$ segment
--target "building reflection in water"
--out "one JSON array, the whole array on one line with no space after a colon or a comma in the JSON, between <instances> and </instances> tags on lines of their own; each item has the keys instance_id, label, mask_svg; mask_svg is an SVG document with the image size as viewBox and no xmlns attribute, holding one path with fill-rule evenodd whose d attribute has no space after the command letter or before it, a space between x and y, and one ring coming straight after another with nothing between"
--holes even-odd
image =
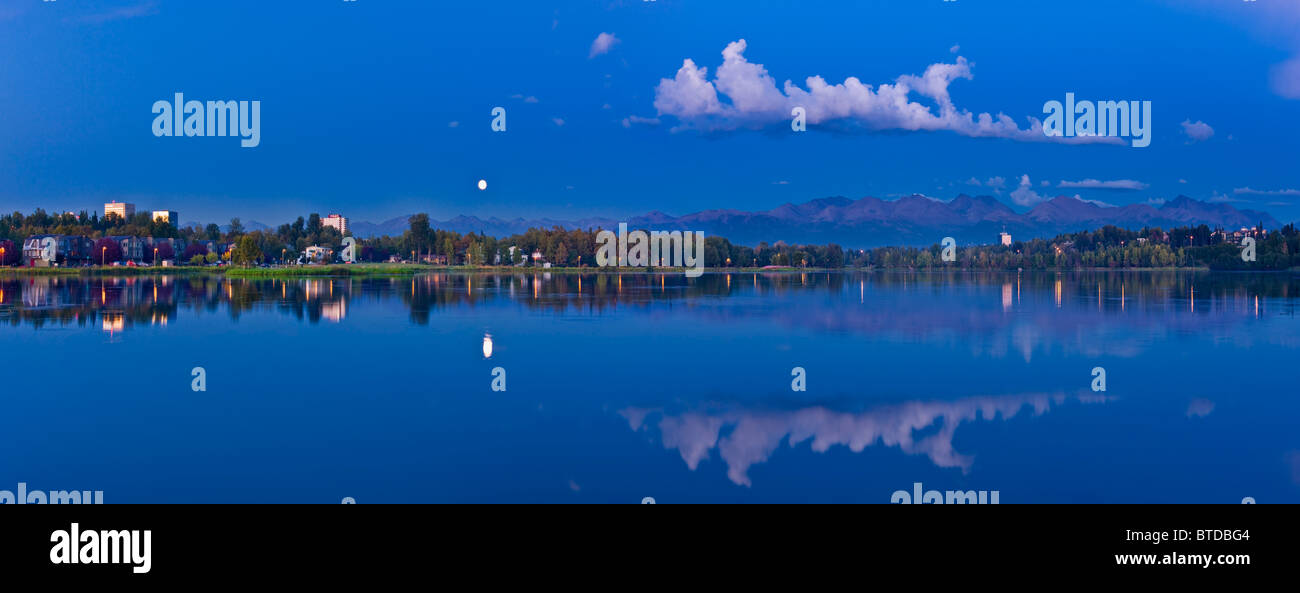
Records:
<instances>
[{"instance_id":1,"label":"building reflection in water","mask_svg":"<svg viewBox=\"0 0 1300 593\"><path fill-rule=\"evenodd\" d=\"M342 300L323 303L321 306L322 317L329 321L337 323L342 321L346 316L347 306L346 301Z\"/></svg>"},{"instance_id":2,"label":"building reflection in water","mask_svg":"<svg viewBox=\"0 0 1300 593\"><path fill-rule=\"evenodd\" d=\"M1171 330L1203 328L1206 315L1240 323L1272 314L1294 315L1294 296L1300 293L1300 278L1287 275L1241 275L1194 272L974 273L846 273L840 274L752 273L750 282L732 282L730 274L709 274L693 279L676 274L555 274L524 271L506 274L433 273L409 277L279 279L228 279L218 275L111 277L81 276L7 276L0 279L0 324L95 325L121 332L138 325L171 327L200 312L223 312L233 318L256 310L310 322L346 323L355 295L364 295L366 306L405 306L413 323L426 324L442 309L509 303L551 314L597 315L623 307L673 309L680 301L690 304L680 313L719 323L756 318L803 329L869 334L894 333L921 337L951 333L1041 341L1043 336L1077 336L1097 331L1114 316L1125 314L1124 327L1151 325ZM989 297L1010 315L986 315L952 303L978 303ZM1029 353L1035 345L1017 343L1015 348ZM868 283L872 292L871 307L865 305Z\"/></svg>"},{"instance_id":3,"label":"building reflection in water","mask_svg":"<svg viewBox=\"0 0 1300 593\"><path fill-rule=\"evenodd\" d=\"M125 316L119 312L105 312L102 317L102 330L106 332L120 332L125 330Z\"/></svg>"}]
</instances>

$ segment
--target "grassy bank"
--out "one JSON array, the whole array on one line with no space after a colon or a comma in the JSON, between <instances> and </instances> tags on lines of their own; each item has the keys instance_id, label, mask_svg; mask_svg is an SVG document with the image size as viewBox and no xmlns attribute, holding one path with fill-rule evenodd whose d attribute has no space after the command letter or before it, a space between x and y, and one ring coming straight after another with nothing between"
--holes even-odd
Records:
<instances>
[{"instance_id":1,"label":"grassy bank","mask_svg":"<svg viewBox=\"0 0 1300 593\"><path fill-rule=\"evenodd\" d=\"M217 268L212 268L189 266L165 267L114 267L94 266L96 267L52 268L28 267L0 267L0 276L20 276L24 277L39 276L129 276L175 275L220 274L221 270Z\"/></svg>"},{"instance_id":2,"label":"grassy bank","mask_svg":"<svg viewBox=\"0 0 1300 593\"><path fill-rule=\"evenodd\" d=\"M291 266L268 268L246 268L232 267L223 269L227 277L251 278L271 278L317 276L392 276L415 275L436 269L429 266L413 264L352 264L348 265Z\"/></svg>"},{"instance_id":3,"label":"grassy bank","mask_svg":"<svg viewBox=\"0 0 1300 593\"><path fill-rule=\"evenodd\" d=\"M643 274L651 273L684 274L687 268L658 267L637 268L629 267L555 267L550 268L499 266L436 266L421 264L399 264L377 263L344 265L292 266L262 268L177 266L173 267L134 267L44 268L0 267L0 277L57 276L61 277L92 276L124 277L129 276L223 275L234 278L352 277L408 276L429 273L476 274ZM860 272L985 272L1004 273L1018 271L1014 269L995 269L948 267L917 268L868 266L864 268L804 268L782 267L755 268L751 267L705 268L708 273L807 273ZM1210 272L1208 267L1201 267L1063 268L1024 269L1023 272ZM1290 273L1300 272L1300 268L1291 268Z\"/></svg>"}]
</instances>

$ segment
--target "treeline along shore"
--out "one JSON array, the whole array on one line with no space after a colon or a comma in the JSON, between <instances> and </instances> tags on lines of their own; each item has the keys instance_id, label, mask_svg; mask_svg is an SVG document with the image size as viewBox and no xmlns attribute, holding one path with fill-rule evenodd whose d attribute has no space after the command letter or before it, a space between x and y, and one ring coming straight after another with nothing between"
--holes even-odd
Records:
<instances>
[{"instance_id":1,"label":"treeline along shore","mask_svg":"<svg viewBox=\"0 0 1300 593\"><path fill-rule=\"evenodd\" d=\"M21 266L28 273L69 274L151 274L166 266L168 273L224 273L238 276L408 274L431 268L539 267L558 271L572 269L596 271L597 229L532 228L523 233L502 237L431 228L427 214L413 215L402 235L360 238L323 224L318 213L272 229L247 231L237 217L224 227L214 225L182 227L141 214L128 219L87 213L51 215L39 209L27 216L17 212L0 216L0 264L13 273ZM1207 226L1131 230L1112 226L1043 238L976 245L956 245L945 260L945 246L938 241L929 247L881 247L857 250L836 244L806 245L761 242L753 246L735 244L721 236L705 237L704 264L711 269L793 268L837 269L841 268L1015 270L1182 268L1270 271L1300 268L1300 234L1292 223L1273 231L1260 226L1231 231ZM1244 243L1254 242L1253 258L1243 257ZM354 262L344 266L341 257L349 247Z\"/></svg>"}]
</instances>

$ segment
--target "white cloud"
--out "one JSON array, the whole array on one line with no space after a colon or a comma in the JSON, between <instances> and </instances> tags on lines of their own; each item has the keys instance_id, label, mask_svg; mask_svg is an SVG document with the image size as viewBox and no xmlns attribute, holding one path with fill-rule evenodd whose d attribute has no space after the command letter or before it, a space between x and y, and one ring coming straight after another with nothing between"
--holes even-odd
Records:
<instances>
[{"instance_id":1,"label":"white cloud","mask_svg":"<svg viewBox=\"0 0 1300 593\"><path fill-rule=\"evenodd\" d=\"M1289 99L1300 99L1300 54L1288 60L1274 66L1270 69L1270 84L1275 93Z\"/></svg>"},{"instance_id":2,"label":"white cloud","mask_svg":"<svg viewBox=\"0 0 1300 593\"><path fill-rule=\"evenodd\" d=\"M956 79L972 79L971 64L962 56L953 63L932 63L921 76L901 75L893 82L872 87L851 76L839 84L829 84L820 76L807 77L805 90L787 79L781 89L763 65L745 59L746 41L742 39L728 44L722 53L724 61L711 80L707 69L686 58L673 78L662 79L656 88L654 104L660 115L670 115L682 122L678 129L731 130L788 122L794 107L804 107L808 125L827 124L869 131L948 131L971 137L991 137L1036 142L1125 144L1121 138L1102 136L1049 137L1043 133L1041 120L1027 116L1028 127L1021 129L1009 115L984 113L975 114L954 106L947 87Z\"/></svg>"},{"instance_id":3,"label":"white cloud","mask_svg":"<svg viewBox=\"0 0 1300 593\"><path fill-rule=\"evenodd\" d=\"M1048 199L1040 195L1032 189L1032 183L1028 175L1024 174L1020 179L1018 188L1009 194L1013 202L1021 206L1031 206Z\"/></svg>"},{"instance_id":4,"label":"white cloud","mask_svg":"<svg viewBox=\"0 0 1300 593\"><path fill-rule=\"evenodd\" d=\"M1296 189L1266 190L1259 190L1247 187L1233 189L1235 194L1263 195L1268 196L1300 196L1300 190Z\"/></svg>"},{"instance_id":5,"label":"white cloud","mask_svg":"<svg viewBox=\"0 0 1300 593\"><path fill-rule=\"evenodd\" d=\"M1193 141L1202 141L1207 140L1214 135L1214 131L1212 127L1201 121L1192 122L1188 119L1181 123L1184 133Z\"/></svg>"},{"instance_id":6,"label":"white cloud","mask_svg":"<svg viewBox=\"0 0 1300 593\"><path fill-rule=\"evenodd\" d=\"M561 127L565 125L565 121L561 118L555 117L551 119L553 122L557 127Z\"/></svg>"},{"instance_id":7,"label":"white cloud","mask_svg":"<svg viewBox=\"0 0 1300 593\"><path fill-rule=\"evenodd\" d=\"M152 0L129 6L120 7L105 11L89 14L74 18L74 22L98 25L114 21L134 19L139 17L150 16L157 13L156 3Z\"/></svg>"},{"instance_id":8,"label":"white cloud","mask_svg":"<svg viewBox=\"0 0 1300 593\"><path fill-rule=\"evenodd\" d=\"M1240 2L1236 5L1244 10L1232 9L1219 0L1169 0L1169 4L1182 8L1194 8L1229 21L1243 23L1261 39L1288 49L1293 54L1290 58L1270 68L1269 82L1273 91L1280 96L1290 99L1300 99L1300 3L1292 1L1270 2L1250 2L1244 6Z\"/></svg>"},{"instance_id":9,"label":"white cloud","mask_svg":"<svg viewBox=\"0 0 1300 593\"><path fill-rule=\"evenodd\" d=\"M1180 178L1178 181L1178 183L1182 184L1186 184L1188 180Z\"/></svg>"},{"instance_id":10,"label":"white cloud","mask_svg":"<svg viewBox=\"0 0 1300 593\"><path fill-rule=\"evenodd\" d=\"M1195 417L1204 417L1209 415L1214 409L1215 405L1213 401L1203 398L1196 398L1190 402L1185 415L1190 418Z\"/></svg>"},{"instance_id":11,"label":"white cloud","mask_svg":"<svg viewBox=\"0 0 1300 593\"><path fill-rule=\"evenodd\" d=\"M957 53L960 49L960 45L955 45L954 45L949 49L950 53Z\"/></svg>"},{"instance_id":12,"label":"white cloud","mask_svg":"<svg viewBox=\"0 0 1300 593\"><path fill-rule=\"evenodd\" d=\"M1244 200L1221 194L1220 195L1216 190L1207 201L1211 203L1237 203L1244 202Z\"/></svg>"},{"instance_id":13,"label":"white cloud","mask_svg":"<svg viewBox=\"0 0 1300 593\"><path fill-rule=\"evenodd\" d=\"M594 40L590 48L589 59L609 52L613 46L621 41L612 33L601 32Z\"/></svg>"},{"instance_id":14,"label":"white cloud","mask_svg":"<svg viewBox=\"0 0 1300 593\"><path fill-rule=\"evenodd\" d=\"M1138 181L1126 179L1105 181L1094 179L1086 179L1078 181L1069 181L1063 180L1059 182L1057 188L1098 189L1120 191L1134 191L1143 190L1149 187L1149 184Z\"/></svg>"},{"instance_id":15,"label":"white cloud","mask_svg":"<svg viewBox=\"0 0 1300 593\"><path fill-rule=\"evenodd\" d=\"M534 104L539 102L539 100L534 96L529 96L527 97L522 100L526 103L530 103Z\"/></svg>"},{"instance_id":16,"label":"white cloud","mask_svg":"<svg viewBox=\"0 0 1300 593\"><path fill-rule=\"evenodd\" d=\"M448 123L448 127L452 128L456 128L460 125L458 121L451 121Z\"/></svg>"},{"instance_id":17,"label":"white cloud","mask_svg":"<svg viewBox=\"0 0 1300 593\"><path fill-rule=\"evenodd\" d=\"M649 118L632 115L622 119L622 127L629 128L636 124L639 124L653 126L658 126L661 122L659 118Z\"/></svg>"},{"instance_id":18,"label":"white cloud","mask_svg":"<svg viewBox=\"0 0 1300 593\"><path fill-rule=\"evenodd\" d=\"M974 177L972 177L965 181L965 184L980 187L988 187L995 190L995 193L1001 194L1001 188L1005 188L1006 183L1006 179L1000 176L995 176L982 181Z\"/></svg>"}]
</instances>

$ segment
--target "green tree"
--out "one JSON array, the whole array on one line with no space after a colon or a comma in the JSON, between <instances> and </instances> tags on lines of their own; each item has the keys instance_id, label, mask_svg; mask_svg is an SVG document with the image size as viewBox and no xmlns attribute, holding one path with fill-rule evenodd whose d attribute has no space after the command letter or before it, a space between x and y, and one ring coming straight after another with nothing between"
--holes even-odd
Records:
<instances>
[{"instance_id":1,"label":"green tree","mask_svg":"<svg viewBox=\"0 0 1300 593\"><path fill-rule=\"evenodd\" d=\"M430 226L428 214L421 213L412 216L409 220L409 239L412 249L419 251L428 251L431 245L431 241L434 234Z\"/></svg>"},{"instance_id":2,"label":"green tree","mask_svg":"<svg viewBox=\"0 0 1300 593\"><path fill-rule=\"evenodd\" d=\"M453 239L449 236L444 239L442 249L442 255L446 256L448 265L452 265L454 263L455 249Z\"/></svg>"},{"instance_id":3,"label":"green tree","mask_svg":"<svg viewBox=\"0 0 1300 593\"><path fill-rule=\"evenodd\" d=\"M237 247L232 255L233 263L240 265L247 266L255 264L262 258L262 252L257 243L256 239L251 236L244 236L239 239Z\"/></svg>"}]
</instances>

